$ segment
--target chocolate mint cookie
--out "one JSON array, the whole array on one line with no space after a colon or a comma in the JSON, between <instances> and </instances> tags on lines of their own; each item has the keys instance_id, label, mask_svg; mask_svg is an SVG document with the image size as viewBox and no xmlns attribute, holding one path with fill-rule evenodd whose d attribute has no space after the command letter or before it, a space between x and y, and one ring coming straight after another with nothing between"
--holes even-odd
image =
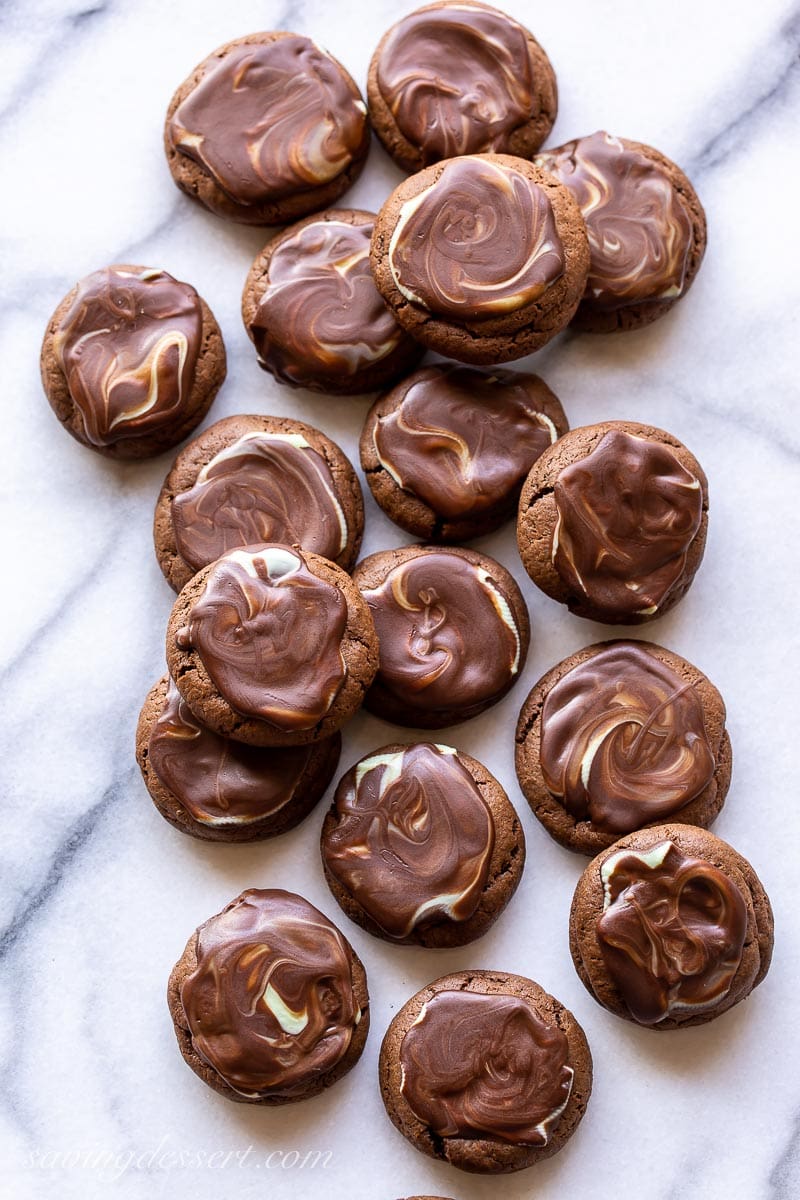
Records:
<instances>
[{"instance_id":1,"label":"chocolate mint cookie","mask_svg":"<svg viewBox=\"0 0 800 1200\"><path fill-rule=\"evenodd\" d=\"M167 995L180 1051L188 1065L207 1085L228 1099L250 1104L273 1105L304 1099L324 1090L349 1071L361 1055L369 1027L369 1004L365 970L347 940L323 914L301 896L285 891L249 889L194 931L170 976Z\"/></svg>"},{"instance_id":2,"label":"chocolate mint cookie","mask_svg":"<svg viewBox=\"0 0 800 1200\"><path fill-rule=\"evenodd\" d=\"M401 325L428 347L459 361L478 364L505 362L538 350L570 321L585 290L590 254L583 218L570 190L526 160L505 155L474 155L445 160L427 168L396 187L377 217L372 243L372 264L377 286Z\"/></svg>"},{"instance_id":3,"label":"chocolate mint cookie","mask_svg":"<svg viewBox=\"0 0 800 1200\"><path fill-rule=\"evenodd\" d=\"M609 421L572 430L538 458L521 492L518 522L518 541L523 564L534 582L547 594L567 606L576 615L612 624L639 624L669 611L686 592L702 559L707 533L708 495L706 477L696 459L676 437L652 426L622 421Z\"/></svg>"},{"instance_id":4,"label":"chocolate mint cookie","mask_svg":"<svg viewBox=\"0 0 800 1200\"><path fill-rule=\"evenodd\" d=\"M550 132L558 109L555 76L547 54L527 30L507 14L473 0L429 4L403 18L384 35L371 60L366 94L373 126L388 152L403 169L413 172L442 159L482 152L502 152L527 157L536 151Z\"/></svg>"},{"instance_id":5,"label":"chocolate mint cookie","mask_svg":"<svg viewBox=\"0 0 800 1200\"><path fill-rule=\"evenodd\" d=\"M348 459L334 442L311 426L283 417L243 415L226 418L209 427L178 454L161 490L155 510L154 539L158 563L171 586L179 591L199 570L233 548L267 542L295 544L328 558L349 571L358 555L363 529L363 503L360 485Z\"/></svg>"},{"instance_id":6,"label":"chocolate mint cookie","mask_svg":"<svg viewBox=\"0 0 800 1200\"><path fill-rule=\"evenodd\" d=\"M375 390L402 375L419 360L423 349L399 326L375 287L368 259L375 215L362 210L333 209L294 225L264 247L251 268L243 291L242 312L245 327L256 348L260 365L284 383L330 394L349 395Z\"/></svg>"},{"instance_id":7,"label":"chocolate mint cookie","mask_svg":"<svg viewBox=\"0 0 800 1200\"><path fill-rule=\"evenodd\" d=\"M514 514L524 478L539 455L569 428L559 400L537 375L499 369L489 372L463 367L434 365L416 371L375 402L366 419L360 442L361 464L375 500L394 522L416 536L444 542L469 540L495 529Z\"/></svg>"},{"instance_id":8,"label":"chocolate mint cookie","mask_svg":"<svg viewBox=\"0 0 800 1200\"><path fill-rule=\"evenodd\" d=\"M667 824L632 833L598 855L585 870L577 886L570 916L570 947L578 976L599 1003L616 1015L657 1030L706 1023L746 998L768 973L772 953L773 921L769 900L752 866L727 843L704 830L681 824Z\"/></svg>"},{"instance_id":9,"label":"chocolate mint cookie","mask_svg":"<svg viewBox=\"0 0 800 1200\"><path fill-rule=\"evenodd\" d=\"M341 779L322 830L321 849L327 883L346 914L369 932L390 941L434 947L461 946L485 934L516 891L525 861L524 835L516 813L501 785L477 760L442 744L418 743L382 747L358 762Z\"/></svg>"},{"instance_id":10,"label":"chocolate mint cookie","mask_svg":"<svg viewBox=\"0 0 800 1200\"><path fill-rule=\"evenodd\" d=\"M520 785L534 813L554 839L570 849L592 855L613 843L620 835L670 819L708 828L723 806L731 777L732 753L725 722L725 705L717 689L700 671L678 655L653 643L620 640L590 646L570 656L546 673L534 687L522 707L517 728L516 764Z\"/></svg>"},{"instance_id":11,"label":"chocolate mint cookie","mask_svg":"<svg viewBox=\"0 0 800 1200\"><path fill-rule=\"evenodd\" d=\"M170 673L192 714L219 735L259 746L297 746L332 736L355 712L375 674L378 660L377 640L369 609L348 575L328 559L296 547L274 544L230 551L197 574L178 595L168 625L166 655Z\"/></svg>"},{"instance_id":12,"label":"chocolate mint cookie","mask_svg":"<svg viewBox=\"0 0 800 1200\"><path fill-rule=\"evenodd\" d=\"M501 699L516 681L525 663L529 642L529 617L519 588L510 573L492 558L466 549L412 546L376 553L360 562L352 575L371 611L379 641L379 671L364 703L370 712L400 725L434 729L468 720Z\"/></svg>"},{"instance_id":13,"label":"chocolate mint cookie","mask_svg":"<svg viewBox=\"0 0 800 1200\"><path fill-rule=\"evenodd\" d=\"M165 675L149 692L139 718L136 739L136 756L147 788L160 814L178 830L207 841L244 842L278 835L294 827L311 811L326 789L337 767L341 746L340 734L309 745L271 748L253 746L223 738L207 729L193 716L172 680Z\"/></svg>"},{"instance_id":14,"label":"chocolate mint cookie","mask_svg":"<svg viewBox=\"0 0 800 1200\"><path fill-rule=\"evenodd\" d=\"M607 332L637 328L649 324L671 308L688 291L702 261L706 245L706 222L704 210L691 183L677 166L653 147L600 132L539 154L534 162L569 187L579 204L586 223L590 249L590 270L585 294L573 322L578 328L591 332Z\"/></svg>"},{"instance_id":15,"label":"chocolate mint cookie","mask_svg":"<svg viewBox=\"0 0 800 1200\"><path fill-rule=\"evenodd\" d=\"M442 977L418 992L395 1016L382 1042L379 1066L381 1094L389 1116L401 1133L420 1151L466 1171L496 1174L521 1170L556 1153L573 1134L584 1113L592 1087L592 1059L584 1033L570 1011L528 978L503 972L473 970Z\"/></svg>"},{"instance_id":16,"label":"chocolate mint cookie","mask_svg":"<svg viewBox=\"0 0 800 1200\"><path fill-rule=\"evenodd\" d=\"M164 140L169 168L178 187L217 215L250 225L280 225L331 205L354 181L362 169L370 144L365 105L355 83L339 62L308 38L287 32L256 33L227 43L201 62L174 94L167 113Z\"/></svg>"},{"instance_id":17,"label":"chocolate mint cookie","mask_svg":"<svg viewBox=\"0 0 800 1200\"><path fill-rule=\"evenodd\" d=\"M226 375L226 358L223 340L214 316L194 288L157 269L121 264L97 270L83 279L67 294L50 319L41 350L41 374L45 393L59 421L77 441L111 458L137 459L155 455L177 444L203 419Z\"/></svg>"}]
</instances>

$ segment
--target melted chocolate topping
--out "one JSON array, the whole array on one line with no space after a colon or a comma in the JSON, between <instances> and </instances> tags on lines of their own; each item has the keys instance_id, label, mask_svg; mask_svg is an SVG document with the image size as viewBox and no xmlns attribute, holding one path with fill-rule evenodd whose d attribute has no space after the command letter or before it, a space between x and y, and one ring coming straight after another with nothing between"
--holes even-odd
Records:
<instances>
[{"instance_id":1,"label":"melted chocolate topping","mask_svg":"<svg viewBox=\"0 0 800 1200\"><path fill-rule=\"evenodd\" d=\"M323 855L327 869L389 937L404 938L422 923L466 920L474 914L485 887L494 840L492 816L473 778L449 747L423 743L390 753L378 753L362 760L342 778L335 795L336 824L323 842Z\"/></svg>"},{"instance_id":2,"label":"melted chocolate topping","mask_svg":"<svg viewBox=\"0 0 800 1200\"><path fill-rule=\"evenodd\" d=\"M573 668L548 692L542 709L540 763L546 786L577 821L588 821L604 832L622 834L672 816L701 793L713 777L716 763L705 728L703 709L693 687L657 658L631 641L609 646Z\"/></svg>"},{"instance_id":3,"label":"melted chocolate topping","mask_svg":"<svg viewBox=\"0 0 800 1200\"><path fill-rule=\"evenodd\" d=\"M487 995L464 991L440 991L429 1000L401 1043L400 1056L403 1073L402 1093L417 1118L438 1136L489 1139L522 1145L545 1146L569 1100L573 1079L567 1038L555 1023L547 1024L526 999L508 994Z\"/></svg>"},{"instance_id":4,"label":"melted chocolate topping","mask_svg":"<svg viewBox=\"0 0 800 1200\"><path fill-rule=\"evenodd\" d=\"M313 574L300 551L279 544L229 552L212 565L202 593L190 610L188 624L175 637L181 649L195 648L218 691L235 711L287 731L312 729L329 712L344 682L347 669L340 649L347 623L347 606L342 590Z\"/></svg>"},{"instance_id":5,"label":"melted chocolate topping","mask_svg":"<svg viewBox=\"0 0 800 1200\"><path fill-rule=\"evenodd\" d=\"M524 29L505 14L480 7L452 4L446 7L416 11L396 24L387 36L377 64L377 85L403 138L422 151L424 165L446 158L481 152L507 150L511 133L530 119L533 100L532 64Z\"/></svg>"},{"instance_id":6,"label":"melted chocolate topping","mask_svg":"<svg viewBox=\"0 0 800 1200\"><path fill-rule=\"evenodd\" d=\"M674 1014L700 1012L717 1005L728 993L742 957L748 913L740 890L723 872L705 860L686 857L671 841L662 841L646 852L620 851L605 860L601 872L605 895L604 911L597 921L597 935L605 964L633 1019L644 1025L654 1024Z\"/></svg>"},{"instance_id":7,"label":"melted chocolate topping","mask_svg":"<svg viewBox=\"0 0 800 1200\"><path fill-rule=\"evenodd\" d=\"M344 550L348 539L347 521L336 495L336 485L325 459L299 434L270 433L253 431L221 450L201 469L193 486L171 500L171 515L177 549L184 561L196 572L230 550L269 541L298 546L333 560Z\"/></svg>"},{"instance_id":8,"label":"melted chocolate topping","mask_svg":"<svg viewBox=\"0 0 800 1200\"><path fill-rule=\"evenodd\" d=\"M108 446L126 439L154 433L178 420L191 394L200 345L203 319L200 301L194 288L157 269L110 267L92 273L78 284L75 298L55 333L54 348L73 401L82 418L85 440L93 446Z\"/></svg>"},{"instance_id":9,"label":"melted chocolate topping","mask_svg":"<svg viewBox=\"0 0 800 1200\"><path fill-rule=\"evenodd\" d=\"M368 135L364 105L358 92L339 64L305 37L290 34L265 44L255 42L232 47L210 57L202 64L200 79L176 110L168 125L168 137L178 152L193 160L236 204L257 206L314 189L342 174L362 151Z\"/></svg>"},{"instance_id":10,"label":"melted chocolate topping","mask_svg":"<svg viewBox=\"0 0 800 1200\"><path fill-rule=\"evenodd\" d=\"M332 220L319 220L309 224L278 244L269 262L266 286L250 328L262 365L284 382L304 386L332 376L348 378L386 359L398 347L403 334L377 290L368 264L373 219L356 224Z\"/></svg>"},{"instance_id":11,"label":"melted chocolate topping","mask_svg":"<svg viewBox=\"0 0 800 1200\"><path fill-rule=\"evenodd\" d=\"M565 271L565 259L550 200L545 189L514 168L477 157L464 157L446 161L436 181L403 204L389 245L389 264L395 284L405 298L441 317L472 321L510 314L536 301Z\"/></svg>"},{"instance_id":12,"label":"melted chocolate topping","mask_svg":"<svg viewBox=\"0 0 800 1200\"><path fill-rule=\"evenodd\" d=\"M194 1049L231 1088L245 1096L301 1096L310 1083L332 1070L345 1054L362 1015L353 990L350 947L334 925L302 897L281 890L247 890L197 931L197 966L182 984L181 997Z\"/></svg>"},{"instance_id":13,"label":"melted chocolate topping","mask_svg":"<svg viewBox=\"0 0 800 1200\"><path fill-rule=\"evenodd\" d=\"M606 434L590 454L562 470L555 483L554 495L558 516L553 536L552 557L556 570L567 585L586 597L592 606L612 620L625 616L654 615L683 577L688 550L701 525L703 497L700 480L681 464L669 446L616 429Z\"/></svg>"}]
</instances>

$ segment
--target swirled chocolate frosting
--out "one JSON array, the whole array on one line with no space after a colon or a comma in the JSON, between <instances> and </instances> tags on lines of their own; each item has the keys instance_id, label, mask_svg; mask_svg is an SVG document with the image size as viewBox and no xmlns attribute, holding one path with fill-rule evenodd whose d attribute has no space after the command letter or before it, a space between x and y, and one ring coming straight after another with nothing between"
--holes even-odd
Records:
<instances>
[{"instance_id":1,"label":"swirled chocolate frosting","mask_svg":"<svg viewBox=\"0 0 800 1200\"><path fill-rule=\"evenodd\" d=\"M554 566L567 586L584 595L594 607L613 618L655 614L683 576L688 550L701 525L703 498L700 480L680 463L670 446L616 429L606 434L591 453L559 472L553 492L558 515L551 548Z\"/></svg>"},{"instance_id":2,"label":"swirled chocolate frosting","mask_svg":"<svg viewBox=\"0 0 800 1200\"><path fill-rule=\"evenodd\" d=\"M232 47L204 62L200 79L178 107L168 124L168 137L177 151L194 161L236 204L259 205L314 189L340 175L361 152L368 134L363 100L338 63L307 38L291 34L265 44L256 42Z\"/></svg>"},{"instance_id":3,"label":"swirled chocolate frosting","mask_svg":"<svg viewBox=\"0 0 800 1200\"><path fill-rule=\"evenodd\" d=\"M336 495L336 486L325 459L299 434L257 432L253 431L221 450L201 469L192 488L173 497L170 509L176 545L181 558L196 571L237 547L269 542L297 545L334 560L348 543L347 521Z\"/></svg>"},{"instance_id":4,"label":"swirled chocolate frosting","mask_svg":"<svg viewBox=\"0 0 800 1200\"><path fill-rule=\"evenodd\" d=\"M122 440L150 434L175 422L191 394L201 340L203 317L200 301L195 289L160 270L110 267L92 273L78 284L75 296L55 333L54 349L71 397L81 416L86 440L93 446L108 446Z\"/></svg>"},{"instance_id":5,"label":"swirled chocolate frosting","mask_svg":"<svg viewBox=\"0 0 800 1200\"><path fill-rule=\"evenodd\" d=\"M432 367L419 371L397 407L377 420L373 434L374 449L380 462L400 487L421 499L440 517L457 521L501 508L520 487L534 462L559 434L549 417L538 409L534 377L497 369L490 374L462 367Z\"/></svg>"},{"instance_id":6,"label":"swirled chocolate frosting","mask_svg":"<svg viewBox=\"0 0 800 1200\"><path fill-rule=\"evenodd\" d=\"M287 731L312 729L330 710L347 674L341 648L347 621L347 606L342 590L313 574L300 551L279 544L232 551L212 565L201 595L190 610L188 623L175 637L181 649L195 648L218 691L235 711Z\"/></svg>"},{"instance_id":7,"label":"swirled chocolate frosting","mask_svg":"<svg viewBox=\"0 0 800 1200\"><path fill-rule=\"evenodd\" d=\"M519 170L480 158L467 156L446 161L436 181L402 205L389 245L389 264L395 285L407 299L439 316L472 321L510 314L536 301L565 271L564 253L548 193Z\"/></svg>"},{"instance_id":8,"label":"swirled chocolate frosting","mask_svg":"<svg viewBox=\"0 0 800 1200\"><path fill-rule=\"evenodd\" d=\"M303 1093L309 1083L330 1071L344 1057L362 1015L353 988L350 949L336 927L305 899L286 891L249 889L197 931L197 966L182 984L181 998L194 1049L217 1073L227 1085L244 1096L294 1096Z\"/></svg>"},{"instance_id":9,"label":"swirled chocolate frosting","mask_svg":"<svg viewBox=\"0 0 800 1200\"><path fill-rule=\"evenodd\" d=\"M441 159L480 152L507 150L509 134L531 118L533 84L532 67L525 31L506 14L478 7L452 4L446 7L418 11L401 20L388 34L377 64L377 85L401 134L414 146L422 150L423 166Z\"/></svg>"},{"instance_id":10,"label":"swirled chocolate frosting","mask_svg":"<svg viewBox=\"0 0 800 1200\"><path fill-rule=\"evenodd\" d=\"M275 814L290 802L310 756L310 746L263 749L221 737L201 725L191 713L171 679L163 707L151 730L148 747L149 764L158 778L194 820L212 826L245 825Z\"/></svg>"},{"instance_id":11,"label":"swirled chocolate frosting","mask_svg":"<svg viewBox=\"0 0 800 1200\"><path fill-rule=\"evenodd\" d=\"M383 360L398 347L403 334L376 288L369 266L369 250L374 221L351 225L345 222L320 220L304 226L295 234L279 243L269 261L267 283L250 328L262 365L283 381L301 386L328 375L349 377Z\"/></svg>"},{"instance_id":12,"label":"swirled chocolate frosting","mask_svg":"<svg viewBox=\"0 0 800 1200\"><path fill-rule=\"evenodd\" d=\"M487 995L463 991L440 991L429 1000L401 1042L400 1057L403 1072L402 1093L415 1115L438 1136L489 1139L522 1145L545 1146L569 1100L573 1079L567 1038L555 1023L547 1024L526 999L508 994Z\"/></svg>"},{"instance_id":13,"label":"swirled chocolate frosting","mask_svg":"<svg viewBox=\"0 0 800 1200\"><path fill-rule=\"evenodd\" d=\"M362 760L344 776L335 793L336 824L323 841L323 855L327 869L389 937L404 938L420 923L465 920L474 914L486 883L494 839L492 816L475 781L451 748L422 742L396 752L376 754Z\"/></svg>"},{"instance_id":14,"label":"swirled chocolate frosting","mask_svg":"<svg viewBox=\"0 0 800 1200\"><path fill-rule=\"evenodd\" d=\"M648 1026L675 1014L700 1012L719 1003L728 993L742 957L747 924L746 904L738 887L720 870L707 861L685 856L671 841L662 841L645 853L622 850L607 859L600 870L604 887L604 910L597 922L597 936L605 964L633 1019Z\"/></svg>"},{"instance_id":15,"label":"swirled chocolate frosting","mask_svg":"<svg viewBox=\"0 0 800 1200\"><path fill-rule=\"evenodd\" d=\"M688 209L666 169L660 163L602 131L536 156L536 162L571 190L581 209L586 225L590 248L590 267L585 300L593 309L610 310L636 304L676 299L683 293L693 228Z\"/></svg>"},{"instance_id":16,"label":"swirled chocolate frosting","mask_svg":"<svg viewBox=\"0 0 800 1200\"><path fill-rule=\"evenodd\" d=\"M705 728L703 710L693 685L633 641L609 646L573 668L546 694L541 717L540 764L547 788L577 821L589 821L601 830L619 835L672 816L701 793L713 777L716 763Z\"/></svg>"},{"instance_id":17,"label":"swirled chocolate frosting","mask_svg":"<svg viewBox=\"0 0 800 1200\"><path fill-rule=\"evenodd\" d=\"M413 708L434 711L465 710L504 690L520 667L520 637L514 615L502 591L483 568L445 550L419 555L392 568L379 588L363 590L377 629L380 651L378 682L390 693Z\"/></svg>"}]
</instances>

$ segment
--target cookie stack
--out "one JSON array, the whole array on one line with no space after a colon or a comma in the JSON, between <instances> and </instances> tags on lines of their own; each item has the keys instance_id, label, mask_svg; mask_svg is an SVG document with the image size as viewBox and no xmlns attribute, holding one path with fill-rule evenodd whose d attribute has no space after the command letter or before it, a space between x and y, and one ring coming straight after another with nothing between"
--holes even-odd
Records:
<instances>
[{"instance_id":1,"label":"cookie stack","mask_svg":"<svg viewBox=\"0 0 800 1200\"><path fill-rule=\"evenodd\" d=\"M570 431L561 402L538 376L502 366L541 348L566 327L599 334L638 328L662 316L688 292L704 255L706 220L692 185L676 165L648 145L598 132L543 151L557 112L556 78L542 46L513 18L473 0L432 4L400 20L380 41L369 68L366 106L346 69L305 35L257 33L227 43L198 65L172 98L165 125L166 158L177 186L218 217L257 226L289 224L258 253L243 284L242 319L260 365L282 384L340 397L379 391L362 426L359 461L375 501L398 527L424 541L358 558L365 523L362 491L352 463L324 432L296 418L243 414L215 422L178 453L155 504L154 537L158 563L177 596L166 630L166 674L150 689L139 718L135 753L157 810L179 831L208 841L245 842L280 835L308 816L336 775L345 727L361 707L396 726L430 732L462 724L498 702L521 679L531 636L526 599L508 569L489 555L461 545L516 518L521 562L539 590L578 616L616 626L642 625L675 607L704 558L709 486L699 462L675 436L646 423L606 421ZM577 974L599 1003L618 1016L657 1030L709 1021L747 996L768 971L772 941L770 904L751 865L707 830L725 802L733 764L722 696L700 669L656 643L621 638L590 645L548 670L523 702L516 731L516 777L535 817L561 846L593 858L576 885L568 936ZM579 1125L591 1093L592 1054L574 1015L537 983L510 972L467 969L436 979L400 1007L382 1042L379 1083L389 1118L419 1150L471 1172L518 1171L558 1151ZM525 832L506 787L469 753L423 737L385 743L339 778L321 832L322 869L335 900L351 922L387 943L463 947L486 933L511 901L525 865ZM358 1061L370 1026L366 971L343 933L301 895L251 887L193 933L169 980L169 1005L183 1058L210 1087L233 1100L269 1106L308 1097L331 1085ZM113 458L142 458L177 445L203 420L225 376L225 348L212 312L191 286L159 270L118 264L90 274L60 304L48 325L41 362L45 391L61 423L82 443ZM372 129L407 177L376 213L334 206L365 167ZM427 350L454 361L420 363Z\"/></svg>"}]
</instances>

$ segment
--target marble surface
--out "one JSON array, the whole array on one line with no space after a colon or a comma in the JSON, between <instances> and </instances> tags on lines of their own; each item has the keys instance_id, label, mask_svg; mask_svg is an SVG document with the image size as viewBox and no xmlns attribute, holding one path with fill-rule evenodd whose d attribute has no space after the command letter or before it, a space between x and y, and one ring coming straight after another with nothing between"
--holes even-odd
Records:
<instances>
[{"instance_id":1,"label":"marble surface","mask_svg":"<svg viewBox=\"0 0 800 1200\"><path fill-rule=\"evenodd\" d=\"M4 283L0 321L5 465L0 478L4 539L0 882L1 1191L8 1196L389 1197L424 1192L466 1198L636 1195L644 1200L696 1197L787 1200L800 1194L800 1048L795 1017L800 925L797 916L798 808L792 759L797 740L798 457L796 194L800 10L785 0L675 0L668 6L629 0L505 6L531 25L557 67L561 105L552 143L601 127L660 146L691 174L709 214L710 250L689 298L655 327L616 338L564 335L534 359L576 425L603 418L644 419L672 430L699 456L711 481L711 525L706 559L687 599L646 633L697 662L725 694L735 754L733 789L715 830L751 859L771 894L776 912L776 958L769 978L751 999L709 1026L659 1035L618 1021L594 1004L573 972L566 941L568 903L583 862L552 843L533 820L514 782L511 742L517 711L531 684L557 659L607 632L569 615L534 589L522 571L510 529L479 542L515 572L530 606L534 639L524 678L500 706L447 736L497 772L521 809L529 859L518 895L493 932L471 947L442 953L391 947L340 921L370 971L373 1026L362 1063L326 1096L275 1111L233 1106L200 1085L177 1053L164 998L165 980L191 929L246 886L289 886L340 919L317 864L321 807L299 829L271 843L231 848L198 845L169 828L150 804L133 759L133 734L140 701L163 667L163 631L173 597L154 562L150 531L153 503L170 458L129 466L105 462L61 431L41 393L37 364L45 319L78 277L112 260L161 266L195 284L221 320L230 372L208 421L237 412L290 413L320 425L353 456L367 401L326 399L283 389L259 370L237 313L242 281L266 233L225 224L195 207L172 186L161 151L162 116L173 87L217 44L257 28L288 28L315 36L364 83L371 48L408 0L270 2L7 0L0 5L0 159L4 166L0 244ZM395 1008L428 980L461 967L495 967L531 975L571 1006L585 1028L595 1057L595 1091L585 1120L565 1152L529 1172L497 1180L471 1177L421 1157L397 1134L382 1111L375 1080L379 1042ZM347 203L376 208L401 176L377 145ZM378 719L360 715L346 732L342 769L395 733ZM368 499L366 553L405 541Z\"/></svg>"}]
</instances>

